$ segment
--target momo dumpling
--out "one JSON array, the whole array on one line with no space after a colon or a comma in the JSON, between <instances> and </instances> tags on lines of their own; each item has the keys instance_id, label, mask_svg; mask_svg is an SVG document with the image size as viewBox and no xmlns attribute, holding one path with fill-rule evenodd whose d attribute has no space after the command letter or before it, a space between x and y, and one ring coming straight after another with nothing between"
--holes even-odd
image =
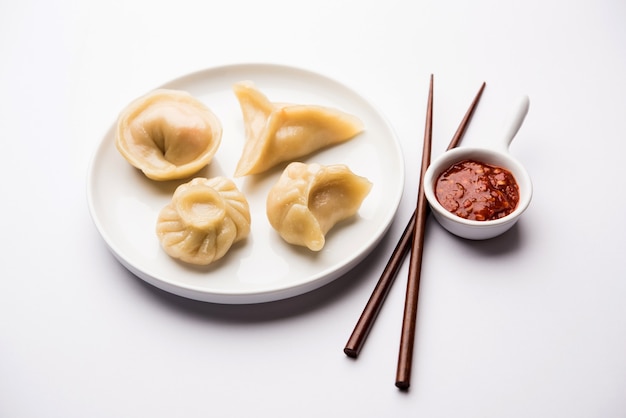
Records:
<instances>
[{"instance_id":1,"label":"momo dumpling","mask_svg":"<svg viewBox=\"0 0 626 418\"><path fill-rule=\"evenodd\" d=\"M246 139L242 154L235 171L235 177L261 173L282 162L295 160L322 148L346 141L363 131L363 123L355 116L336 109L321 106L278 103L272 102L248 80L234 84L233 89L242 110Z\"/></svg>"},{"instance_id":2,"label":"momo dumpling","mask_svg":"<svg viewBox=\"0 0 626 418\"><path fill-rule=\"evenodd\" d=\"M165 252L172 257L188 263L199 265L207 265L223 257L235 242L242 240L249 235L251 220L248 202L245 197L237 188L233 181L224 177L208 178L196 178L187 183L180 185L175 191L170 203L162 209L158 217L156 228L157 235Z\"/></svg>"},{"instance_id":3,"label":"momo dumpling","mask_svg":"<svg viewBox=\"0 0 626 418\"><path fill-rule=\"evenodd\" d=\"M158 89L130 103L119 115L115 142L117 149L128 162L142 171L148 178L161 181L186 178L192 175L210 163L221 142L222 130L221 122L209 108L185 91L164 89Z\"/></svg>"},{"instance_id":4,"label":"momo dumpling","mask_svg":"<svg viewBox=\"0 0 626 418\"><path fill-rule=\"evenodd\" d=\"M306 247L314 251L320 251L325 244L325 235L336 223L356 214L365 198L370 192L372 184L368 179L354 174L346 165L332 165L308 164L293 162L286 167L279 179L270 190L266 204L267 217L271 225L287 243Z\"/></svg>"}]
</instances>

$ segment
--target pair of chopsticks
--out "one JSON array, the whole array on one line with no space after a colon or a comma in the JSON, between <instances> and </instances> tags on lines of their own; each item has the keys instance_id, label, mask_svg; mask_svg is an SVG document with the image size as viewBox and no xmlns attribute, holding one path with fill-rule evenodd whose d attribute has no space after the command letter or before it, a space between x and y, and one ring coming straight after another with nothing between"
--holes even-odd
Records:
<instances>
[{"instance_id":1,"label":"pair of chopsticks","mask_svg":"<svg viewBox=\"0 0 626 418\"><path fill-rule=\"evenodd\" d=\"M434 75L430 79L424 141L422 155L421 176L418 190L417 207L406 227L366 305L344 349L344 353L350 357L356 358L361 350L388 293L407 253L411 251L400 344L396 381L396 386L405 391L410 385L410 381L417 312L417 307L421 270L425 225L429 209L423 190L423 177L430 163L432 137L433 93ZM447 149L449 150L458 146L467 128L485 87L487 83L483 83L460 124Z\"/></svg>"}]
</instances>

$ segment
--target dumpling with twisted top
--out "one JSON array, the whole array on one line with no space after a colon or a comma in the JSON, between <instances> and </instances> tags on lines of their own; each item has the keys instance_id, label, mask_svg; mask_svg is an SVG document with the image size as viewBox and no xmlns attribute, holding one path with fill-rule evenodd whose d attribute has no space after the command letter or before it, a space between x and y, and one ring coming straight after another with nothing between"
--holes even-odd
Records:
<instances>
[{"instance_id":1,"label":"dumpling with twisted top","mask_svg":"<svg viewBox=\"0 0 626 418\"><path fill-rule=\"evenodd\" d=\"M127 161L135 167L143 171L148 178L161 181L186 178L192 175L210 163L221 142L222 130L221 122L211 110L187 92L178 90L158 89L132 102L121 112L118 121L115 144L118 150Z\"/></svg>"},{"instance_id":2,"label":"dumpling with twisted top","mask_svg":"<svg viewBox=\"0 0 626 418\"><path fill-rule=\"evenodd\" d=\"M325 166L318 164L308 164L294 162L288 165L275 185L271 188L266 201L266 211L269 222L285 241L291 244L308 247L311 251L319 251L325 246L325 235L335 224L356 214L364 200L371 190L372 184L369 180L353 173L347 166L342 164Z\"/></svg>"},{"instance_id":3,"label":"dumpling with twisted top","mask_svg":"<svg viewBox=\"0 0 626 418\"><path fill-rule=\"evenodd\" d=\"M245 129L246 141L235 172L236 177L260 173L282 162L292 161L325 147L347 141L363 131L364 127L359 118L340 110L321 106L270 102L266 96L258 90L251 81L242 81L233 86L234 92L239 102L242 111Z\"/></svg>"},{"instance_id":4,"label":"dumpling with twisted top","mask_svg":"<svg viewBox=\"0 0 626 418\"><path fill-rule=\"evenodd\" d=\"M175 190L171 202L161 210L157 220L156 231L162 247L169 256L191 264L207 265L223 257L235 242L242 240L249 235L251 220L248 202L245 197L237 188L233 181L224 177L208 178L196 178L187 183L181 185Z\"/></svg>"}]
</instances>

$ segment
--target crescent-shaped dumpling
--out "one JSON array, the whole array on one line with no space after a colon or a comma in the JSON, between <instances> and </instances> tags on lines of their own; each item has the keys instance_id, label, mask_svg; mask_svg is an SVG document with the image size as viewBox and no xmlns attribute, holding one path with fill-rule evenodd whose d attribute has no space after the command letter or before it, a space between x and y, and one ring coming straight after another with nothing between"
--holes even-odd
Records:
<instances>
[{"instance_id":1,"label":"crescent-shaped dumpling","mask_svg":"<svg viewBox=\"0 0 626 418\"><path fill-rule=\"evenodd\" d=\"M245 197L231 180L223 177L208 178L196 178L187 183L181 185L175 190L171 202L162 209L158 217L156 228L157 235L165 252L172 257L195 265L207 265L223 257L235 242L242 240L249 235L251 220L248 202Z\"/></svg>"},{"instance_id":2,"label":"crescent-shaped dumpling","mask_svg":"<svg viewBox=\"0 0 626 418\"><path fill-rule=\"evenodd\" d=\"M321 106L277 103L271 101L248 80L234 84L233 89L241 107L245 128L246 141L234 175L241 176L260 173L284 161L292 161L322 148L346 141L363 131L363 123L355 116L336 109Z\"/></svg>"},{"instance_id":3,"label":"crescent-shaped dumpling","mask_svg":"<svg viewBox=\"0 0 626 418\"><path fill-rule=\"evenodd\" d=\"M210 163L221 142L222 130L221 122L211 110L187 92L178 90L158 89L130 103L119 115L116 136L116 147L125 159L135 167L143 171L148 178L161 181L186 178L192 175Z\"/></svg>"},{"instance_id":4,"label":"crescent-shaped dumpling","mask_svg":"<svg viewBox=\"0 0 626 418\"><path fill-rule=\"evenodd\" d=\"M314 251L320 251L325 244L325 235L336 223L356 214L365 198L370 192L372 184L369 180L355 174L346 166L341 164L325 166L318 164L308 164L293 162L287 166L279 179L270 190L266 203L266 211L269 222L285 241L293 245L305 246Z\"/></svg>"}]
</instances>

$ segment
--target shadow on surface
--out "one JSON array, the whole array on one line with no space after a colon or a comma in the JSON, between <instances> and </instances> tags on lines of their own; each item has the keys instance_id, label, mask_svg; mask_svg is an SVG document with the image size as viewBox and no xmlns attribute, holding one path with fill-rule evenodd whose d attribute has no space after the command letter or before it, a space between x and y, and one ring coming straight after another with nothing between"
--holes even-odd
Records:
<instances>
[{"instance_id":1,"label":"shadow on surface","mask_svg":"<svg viewBox=\"0 0 626 418\"><path fill-rule=\"evenodd\" d=\"M524 237L523 229L518 222L509 230L500 236L485 240L477 240L479 241L462 239L462 242L469 251L473 251L484 257L499 257L508 254L514 253L520 249L523 245Z\"/></svg>"},{"instance_id":2,"label":"shadow on surface","mask_svg":"<svg viewBox=\"0 0 626 418\"><path fill-rule=\"evenodd\" d=\"M386 263L389 254L385 254L381 249L386 247L382 243L390 239L387 233L382 240L362 262L346 274L320 288L304 294L286 299L270 302L255 304L221 304L197 301L166 292L140 279L120 265L120 267L131 280L146 294L165 307L195 318L209 318L230 323L257 323L277 320L305 314L337 302L356 287L364 284L362 278Z\"/></svg>"}]
</instances>

